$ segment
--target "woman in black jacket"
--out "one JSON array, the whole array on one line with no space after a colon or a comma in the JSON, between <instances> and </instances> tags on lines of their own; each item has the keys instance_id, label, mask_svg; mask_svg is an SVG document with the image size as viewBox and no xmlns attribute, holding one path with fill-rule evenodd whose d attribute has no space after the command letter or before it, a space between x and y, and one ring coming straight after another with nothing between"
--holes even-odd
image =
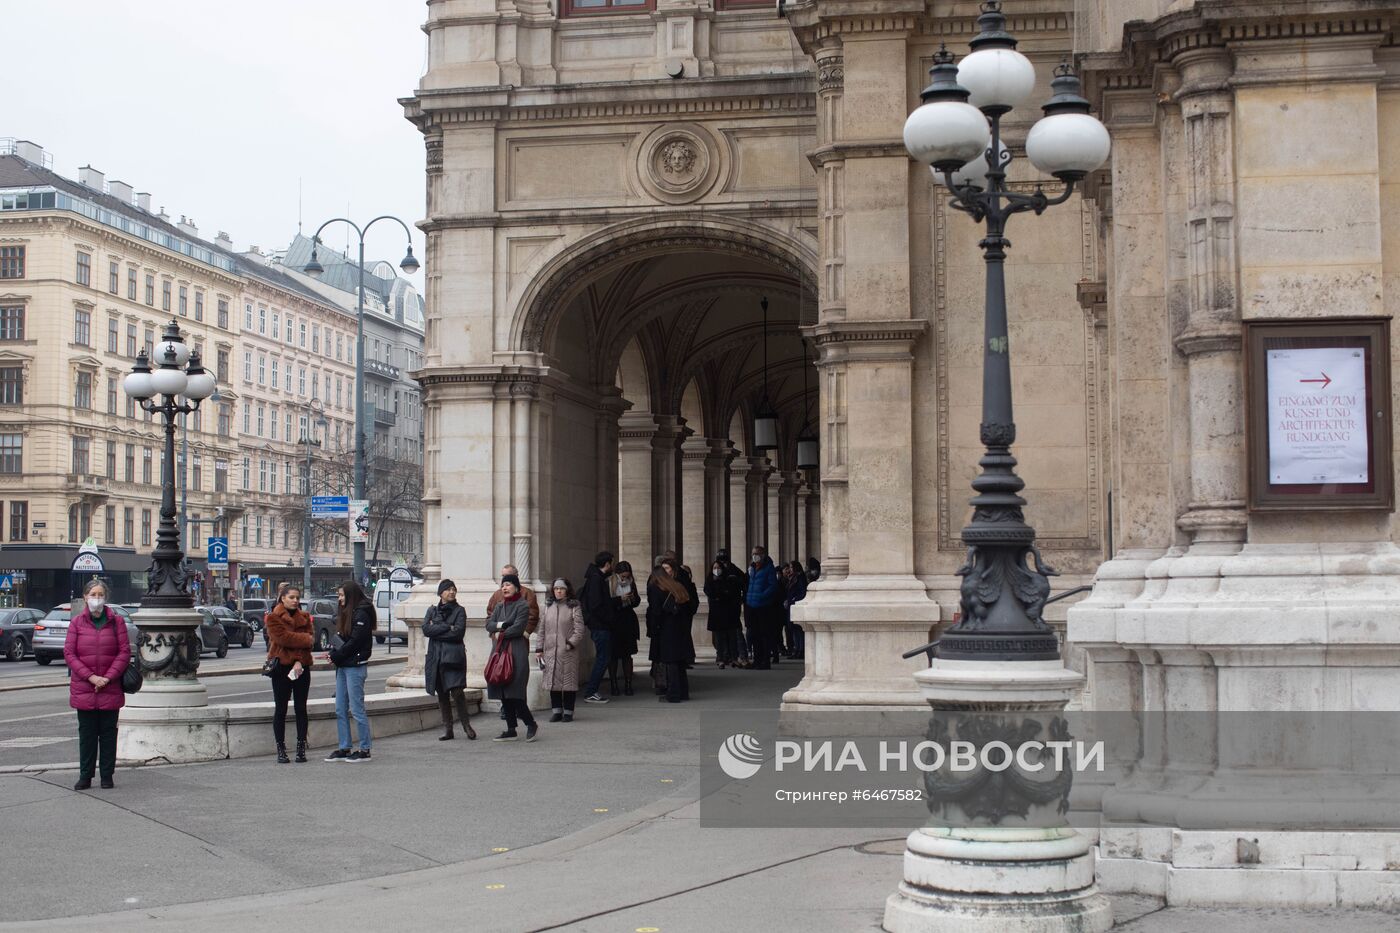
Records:
<instances>
[{"instance_id":1,"label":"woman in black jacket","mask_svg":"<svg viewBox=\"0 0 1400 933\"><path fill-rule=\"evenodd\" d=\"M648 632L654 632L651 648L651 659L663 667L665 679L665 695L659 699L675 703L689 699L688 680L685 669L694 658L694 650L690 635L690 622L696 611L694 587L681 579L679 564L670 558L662 557L647 584L648 602L647 614Z\"/></svg>"},{"instance_id":2,"label":"woman in black jacket","mask_svg":"<svg viewBox=\"0 0 1400 933\"><path fill-rule=\"evenodd\" d=\"M430 694L436 694L444 727L440 741L455 739L451 706L454 702L468 740L475 740L478 736L469 721L469 710L464 693L466 658L464 644L466 617L464 609L457 603L455 582L445 578L438 586L439 603L430 609L422 627L423 634L428 640L424 667L426 691Z\"/></svg>"},{"instance_id":3,"label":"woman in black jacket","mask_svg":"<svg viewBox=\"0 0 1400 933\"><path fill-rule=\"evenodd\" d=\"M716 653L716 665L721 669L736 664L739 657L739 637L741 608L744 596L741 578L728 573L723 561L717 560L712 563L710 573L704 582L704 592L707 598L709 607L707 627L711 633Z\"/></svg>"},{"instance_id":4,"label":"woman in black jacket","mask_svg":"<svg viewBox=\"0 0 1400 933\"><path fill-rule=\"evenodd\" d=\"M355 762L371 760L371 735L369 721L364 706L364 688L377 620L374 607L360 586L353 581L347 581L336 590L340 604L334 648L325 656L336 667L336 701L338 748L324 760ZM351 717L355 720L360 747L352 752Z\"/></svg>"}]
</instances>

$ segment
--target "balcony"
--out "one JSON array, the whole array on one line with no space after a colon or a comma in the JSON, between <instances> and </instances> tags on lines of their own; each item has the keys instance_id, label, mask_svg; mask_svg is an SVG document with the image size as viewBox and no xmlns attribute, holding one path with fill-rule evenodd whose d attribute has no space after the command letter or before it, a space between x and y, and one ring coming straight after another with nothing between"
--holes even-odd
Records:
<instances>
[{"instance_id":1,"label":"balcony","mask_svg":"<svg viewBox=\"0 0 1400 933\"><path fill-rule=\"evenodd\" d=\"M373 376L393 382L399 381L400 371L399 367L371 358L365 358L364 363L364 370L367 376Z\"/></svg>"},{"instance_id":2,"label":"balcony","mask_svg":"<svg viewBox=\"0 0 1400 933\"><path fill-rule=\"evenodd\" d=\"M70 473L66 475L64 487L66 492L83 496L91 496L106 497L108 490L108 478L104 476L84 473Z\"/></svg>"},{"instance_id":3,"label":"balcony","mask_svg":"<svg viewBox=\"0 0 1400 933\"><path fill-rule=\"evenodd\" d=\"M381 408L375 406L373 412L373 418L374 424L378 426L391 427L396 424L396 413L392 410Z\"/></svg>"}]
</instances>

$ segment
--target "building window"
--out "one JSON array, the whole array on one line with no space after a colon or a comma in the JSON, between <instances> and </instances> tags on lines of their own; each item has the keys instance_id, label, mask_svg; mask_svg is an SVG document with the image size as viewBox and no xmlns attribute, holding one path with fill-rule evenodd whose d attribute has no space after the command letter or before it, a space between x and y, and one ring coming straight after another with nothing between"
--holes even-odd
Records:
<instances>
[{"instance_id":1,"label":"building window","mask_svg":"<svg viewBox=\"0 0 1400 933\"><path fill-rule=\"evenodd\" d=\"M85 371L78 371L75 395L75 407L84 410L92 410L92 373Z\"/></svg>"},{"instance_id":2,"label":"building window","mask_svg":"<svg viewBox=\"0 0 1400 933\"><path fill-rule=\"evenodd\" d=\"M128 323L126 329L126 355L131 358L135 358L137 354L137 326L133 323Z\"/></svg>"},{"instance_id":3,"label":"building window","mask_svg":"<svg viewBox=\"0 0 1400 933\"><path fill-rule=\"evenodd\" d=\"M25 499L10 502L10 517L9 540L13 542L28 540L28 503Z\"/></svg>"},{"instance_id":4,"label":"building window","mask_svg":"<svg viewBox=\"0 0 1400 933\"><path fill-rule=\"evenodd\" d=\"M249 523L246 515L241 521L241 543L245 546L249 544Z\"/></svg>"},{"instance_id":5,"label":"building window","mask_svg":"<svg viewBox=\"0 0 1400 933\"><path fill-rule=\"evenodd\" d=\"M280 384L279 363L278 358L273 358L271 362L271 375L270 384L273 390L277 390Z\"/></svg>"},{"instance_id":6,"label":"building window","mask_svg":"<svg viewBox=\"0 0 1400 933\"><path fill-rule=\"evenodd\" d=\"M135 446L132 444L126 444L124 448L124 478L125 482L130 483L134 482L135 476Z\"/></svg>"},{"instance_id":7,"label":"building window","mask_svg":"<svg viewBox=\"0 0 1400 933\"><path fill-rule=\"evenodd\" d=\"M292 391L292 376L293 376L291 363L288 362L285 369L284 378L284 390L289 393Z\"/></svg>"},{"instance_id":8,"label":"building window","mask_svg":"<svg viewBox=\"0 0 1400 933\"><path fill-rule=\"evenodd\" d=\"M267 492L268 464L267 459L259 459L259 492Z\"/></svg>"},{"instance_id":9,"label":"building window","mask_svg":"<svg viewBox=\"0 0 1400 933\"><path fill-rule=\"evenodd\" d=\"M74 344L86 346L91 346L91 313L83 309L75 309L74 316Z\"/></svg>"},{"instance_id":10,"label":"building window","mask_svg":"<svg viewBox=\"0 0 1400 933\"><path fill-rule=\"evenodd\" d=\"M114 295L118 294L120 281L119 268L119 262L112 260L109 264L109 293Z\"/></svg>"},{"instance_id":11,"label":"building window","mask_svg":"<svg viewBox=\"0 0 1400 933\"><path fill-rule=\"evenodd\" d=\"M228 461L224 459L216 459L215 464L215 492L228 492Z\"/></svg>"},{"instance_id":12,"label":"building window","mask_svg":"<svg viewBox=\"0 0 1400 933\"><path fill-rule=\"evenodd\" d=\"M155 298L155 278L153 274L147 273L145 277L145 303L149 306L153 306Z\"/></svg>"},{"instance_id":13,"label":"building window","mask_svg":"<svg viewBox=\"0 0 1400 933\"><path fill-rule=\"evenodd\" d=\"M143 509L141 523L142 527L141 532L141 545L148 548L151 544L152 528L152 513L150 509Z\"/></svg>"},{"instance_id":14,"label":"building window","mask_svg":"<svg viewBox=\"0 0 1400 933\"><path fill-rule=\"evenodd\" d=\"M217 378L219 382L227 383L229 380L229 351L225 349L220 349L217 353Z\"/></svg>"},{"instance_id":15,"label":"building window","mask_svg":"<svg viewBox=\"0 0 1400 933\"><path fill-rule=\"evenodd\" d=\"M129 300L135 301L137 298L137 270L129 267L127 277L127 296Z\"/></svg>"},{"instance_id":16,"label":"building window","mask_svg":"<svg viewBox=\"0 0 1400 933\"><path fill-rule=\"evenodd\" d=\"M336 347L335 356L338 361L342 359L344 347L344 337L340 334L336 334Z\"/></svg>"},{"instance_id":17,"label":"building window","mask_svg":"<svg viewBox=\"0 0 1400 933\"><path fill-rule=\"evenodd\" d=\"M162 281L162 308L165 312L171 310L172 284L169 280Z\"/></svg>"},{"instance_id":18,"label":"building window","mask_svg":"<svg viewBox=\"0 0 1400 933\"><path fill-rule=\"evenodd\" d=\"M204 319L204 293L196 290L195 295L194 318L196 322L202 322Z\"/></svg>"},{"instance_id":19,"label":"building window","mask_svg":"<svg viewBox=\"0 0 1400 933\"><path fill-rule=\"evenodd\" d=\"M253 307L251 303L245 303L245 319L244 330L249 331L253 330Z\"/></svg>"},{"instance_id":20,"label":"building window","mask_svg":"<svg viewBox=\"0 0 1400 933\"><path fill-rule=\"evenodd\" d=\"M245 351L244 360L244 381L251 383L253 377L252 372L252 361L253 359L251 351Z\"/></svg>"},{"instance_id":21,"label":"building window","mask_svg":"<svg viewBox=\"0 0 1400 933\"><path fill-rule=\"evenodd\" d=\"M22 474L23 435L18 433L12 434L0 434L0 474L8 474L15 475Z\"/></svg>"},{"instance_id":22,"label":"building window","mask_svg":"<svg viewBox=\"0 0 1400 933\"><path fill-rule=\"evenodd\" d=\"M315 353L320 352L320 328L318 324L312 324L312 352Z\"/></svg>"},{"instance_id":23,"label":"building window","mask_svg":"<svg viewBox=\"0 0 1400 933\"><path fill-rule=\"evenodd\" d=\"M25 310L24 306L2 306L0 310L0 340L15 341L22 341L24 337Z\"/></svg>"},{"instance_id":24,"label":"building window","mask_svg":"<svg viewBox=\"0 0 1400 933\"><path fill-rule=\"evenodd\" d=\"M0 368L0 404L7 405L23 405L23 366L7 366Z\"/></svg>"},{"instance_id":25,"label":"building window","mask_svg":"<svg viewBox=\"0 0 1400 933\"><path fill-rule=\"evenodd\" d=\"M298 329L299 339L299 345L303 348L305 348L307 344L307 326L305 322L301 322Z\"/></svg>"},{"instance_id":26,"label":"building window","mask_svg":"<svg viewBox=\"0 0 1400 933\"><path fill-rule=\"evenodd\" d=\"M109 377L107 381L107 406L106 410L109 415L116 415L118 402L117 381L116 377Z\"/></svg>"},{"instance_id":27,"label":"building window","mask_svg":"<svg viewBox=\"0 0 1400 933\"><path fill-rule=\"evenodd\" d=\"M178 291L178 313L182 316L188 316L188 290L187 286L181 285Z\"/></svg>"},{"instance_id":28,"label":"building window","mask_svg":"<svg viewBox=\"0 0 1400 933\"><path fill-rule=\"evenodd\" d=\"M152 480L153 452L151 448L147 447L143 447L142 452L142 482L147 485L151 484Z\"/></svg>"},{"instance_id":29,"label":"building window","mask_svg":"<svg viewBox=\"0 0 1400 933\"><path fill-rule=\"evenodd\" d=\"M134 419L137 417L136 400L130 396L126 396L126 417L130 419Z\"/></svg>"},{"instance_id":30,"label":"building window","mask_svg":"<svg viewBox=\"0 0 1400 933\"><path fill-rule=\"evenodd\" d=\"M104 510L104 540L107 545L114 546L116 542L116 506L107 505Z\"/></svg>"},{"instance_id":31,"label":"building window","mask_svg":"<svg viewBox=\"0 0 1400 933\"><path fill-rule=\"evenodd\" d=\"M79 250L76 255L76 263L75 280L79 285L86 286L90 286L91 282L91 254Z\"/></svg>"},{"instance_id":32,"label":"building window","mask_svg":"<svg viewBox=\"0 0 1400 933\"><path fill-rule=\"evenodd\" d=\"M298 394L302 396L306 396L306 369L303 367L298 367Z\"/></svg>"},{"instance_id":33,"label":"building window","mask_svg":"<svg viewBox=\"0 0 1400 933\"><path fill-rule=\"evenodd\" d=\"M267 541L269 547L275 547L276 516L275 515L268 515L268 530Z\"/></svg>"},{"instance_id":34,"label":"building window","mask_svg":"<svg viewBox=\"0 0 1400 933\"><path fill-rule=\"evenodd\" d=\"M271 336L273 340L276 340L279 336L281 332L280 323L280 313L274 310L272 314Z\"/></svg>"},{"instance_id":35,"label":"building window","mask_svg":"<svg viewBox=\"0 0 1400 933\"><path fill-rule=\"evenodd\" d=\"M289 314L285 320L285 342L290 346L293 342L293 317Z\"/></svg>"},{"instance_id":36,"label":"building window","mask_svg":"<svg viewBox=\"0 0 1400 933\"><path fill-rule=\"evenodd\" d=\"M154 347L155 333L154 329L147 326L144 330L143 339L144 351L147 357L154 362Z\"/></svg>"},{"instance_id":37,"label":"building window","mask_svg":"<svg viewBox=\"0 0 1400 933\"><path fill-rule=\"evenodd\" d=\"M257 407L256 419L257 429L257 437L264 437L265 417L265 404L259 403Z\"/></svg>"},{"instance_id":38,"label":"building window","mask_svg":"<svg viewBox=\"0 0 1400 933\"><path fill-rule=\"evenodd\" d=\"M125 507L123 511L123 545L130 547L134 545L134 508L130 507Z\"/></svg>"},{"instance_id":39,"label":"building window","mask_svg":"<svg viewBox=\"0 0 1400 933\"><path fill-rule=\"evenodd\" d=\"M279 421L278 414L278 410L276 406L272 406L270 413L270 440L278 440L278 427Z\"/></svg>"},{"instance_id":40,"label":"building window","mask_svg":"<svg viewBox=\"0 0 1400 933\"><path fill-rule=\"evenodd\" d=\"M109 353L115 354L119 352L119 344L120 324L118 319L113 317L109 317L107 349Z\"/></svg>"},{"instance_id":41,"label":"building window","mask_svg":"<svg viewBox=\"0 0 1400 933\"><path fill-rule=\"evenodd\" d=\"M266 385L267 365L267 359L265 354L260 353L258 356L258 385Z\"/></svg>"},{"instance_id":42,"label":"building window","mask_svg":"<svg viewBox=\"0 0 1400 933\"><path fill-rule=\"evenodd\" d=\"M192 464L191 486L196 491L201 491L202 487L202 456L197 453L193 455Z\"/></svg>"},{"instance_id":43,"label":"building window","mask_svg":"<svg viewBox=\"0 0 1400 933\"><path fill-rule=\"evenodd\" d=\"M246 435L251 433L251 413L252 409L250 403L245 402L243 410L243 420L242 433Z\"/></svg>"},{"instance_id":44,"label":"building window","mask_svg":"<svg viewBox=\"0 0 1400 933\"><path fill-rule=\"evenodd\" d=\"M25 266L26 246L9 246L0 248L0 279L21 279L25 277Z\"/></svg>"},{"instance_id":45,"label":"building window","mask_svg":"<svg viewBox=\"0 0 1400 933\"><path fill-rule=\"evenodd\" d=\"M117 445L115 441L107 441L105 455L106 476L114 481L117 479Z\"/></svg>"},{"instance_id":46,"label":"building window","mask_svg":"<svg viewBox=\"0 0 1400 933\"><path fill-rule=\"evenodd\" d=\"M85 436L73 436L71 440L71 470L72 474L85 475L89 473L90 438Z\"/></svg>"},{"instance_id":47,"label":"building window","mask_svg":"<svg viewBox=\"0 0 1400 933\"><path fill-rule=\"evenodd\" d=\"M285 419L284 424L285 428L284 433L284 438L290 442L292 439L292 413L289 409L285 414Z\"/></svg>"},{"instance_id":48,"label":"building window","mask_svg":"<svg viewBox=\"0 0 1400 933\"><path fill-rule=\"evenodd\" d=\"M292 493L292 465L290 461L284 462L284 494L290 496Z\"/></svg>"},{"instance_id":49,"label":"building window","mask_svg":"<svg viewBox=\"0 0 1400 933\"><path fill-rule=\"evenodd\" d=\"M259 308L258 313L258 330L259 334L266 334L267 330L267 310L264 308Z\"/></svg>"},{"instance_id":50,"label":"building window","mask_svg":"<svg viewBox=\"0 0 1400 933\"><path fill-rule=\"evenodd\" d=\"M249 490L251 477L251 458L245 456L242 460L242 489L245 491Z\"/></svg>"},{"instance_id":51,"label":"building window","mask_svg":"<svg viewBox=\"0 0 1400 933\"><path fill-rule=\"evenodd\" d=\"M231 434L231 406L226 404L220 404L218 410L217 434L222 437L229 437Z\"/></svg>"},{"instance_id":52,"label":"building window","mask_svg":"<svg viewBox=\"0 0 1400 933\"><path fill-rule=\"evenodd\" d=\"M217 301L217 326L224 329L228 329L229 323L229 309L227 299L219 298Z\"/></svg>"},{"instance_id":53,"label":"building window","mask_svg":"<svg viewBox=\"0 0 1400 933\"><path fill-rule=\"evenodd\" d=\"M193 422L192 429L197 432L202 432L202 420L203 408L195 410L192 414Z\"/></svg>"}]
</instances>

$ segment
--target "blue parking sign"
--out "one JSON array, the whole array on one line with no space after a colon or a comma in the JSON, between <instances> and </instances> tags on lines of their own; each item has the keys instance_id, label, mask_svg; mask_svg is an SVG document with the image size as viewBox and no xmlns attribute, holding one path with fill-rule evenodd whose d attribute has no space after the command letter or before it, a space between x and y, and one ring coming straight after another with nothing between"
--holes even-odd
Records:
<instances>
[{"instance_id":1,"label":"blue parking sign","mask_svg":"<svg viewBox=\"0 0 1400 933\"><path fill-rule=\"evenodd\" d=\"M228 567L229 549L227 537L209 537L207 541L207 561L208 569L212 571L226 571Z\"/></svg>"}]
</instances>

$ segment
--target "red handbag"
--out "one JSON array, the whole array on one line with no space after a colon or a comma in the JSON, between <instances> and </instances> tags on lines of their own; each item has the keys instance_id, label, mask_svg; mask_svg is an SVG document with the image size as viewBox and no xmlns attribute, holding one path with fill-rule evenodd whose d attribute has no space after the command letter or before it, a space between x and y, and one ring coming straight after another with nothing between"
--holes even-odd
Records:
<instances>
[{"instance_id":1,"label":"red handbag","mask_svg":"<svg viewBox=\"0 0 1400 933\"><path fill-rule=\"evenodd\" d=\"M506 639L501 639L497 644L486 665L483 677L489 686L504 686L510 684L514 678L514 660Z\"/></svg>"}]
</instances>

